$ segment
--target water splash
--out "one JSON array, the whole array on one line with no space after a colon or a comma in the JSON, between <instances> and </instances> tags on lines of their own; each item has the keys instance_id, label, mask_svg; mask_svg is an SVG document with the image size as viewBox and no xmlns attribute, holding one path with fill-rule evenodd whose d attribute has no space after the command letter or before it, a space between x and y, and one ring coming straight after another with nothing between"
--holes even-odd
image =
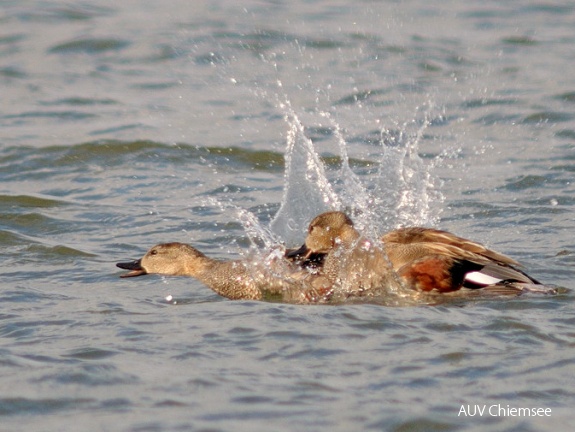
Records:
<instances>
[{"instance_id":1,"label":"water splash","mask_svg":"<svg viewBox=\"0 0 575 432\"><path fill-rule=\"evenodd\" d=\"M288 101L280 104L280 108L286 110L285 119L289 126L285 159L284 192L280 208L270 225L271 230L276 233L288 243L301 242L301 237L313 215L317 214L330 209L340 209L342 205L340 198L335 192L328 178L323 164L311 141L305 134L304 128L297 115Z\"/></svg>"},{"instance_id":2,"label":"water splash","mask_svg":"<svg viewBox=\"0 0 575 432\"><path fill-rule=\"evenodd\" d=\"M339 169L333 164L328 167L316 149L313 141L307 136L304 125L286 97L278 106L284 113L284 118L288 126L286 145L283 195L279 210L269 224L262 223L255 214L234 204L230 201L225 203L213 199L212 203L224 210L232 209L251 242L252 248L241 254L258 269L263 265L270 277L277 279L289 278L293 270L283 258L282 244L292 247L301 245L305 237L306 228L313 217L326 210L342 210L351 215L358 230L374 245L381 248L381 234L398 226L433 225L439 220L440 206L443 197L435 185L440 181L431 174L437 160L425 160L419 154L419 144L431 123L430 118L431 106L420 112L413 120L397 125L392 129L381 129L378 142L365 147L368 153L356 164L358 158L354 156L354 164L349 155L350 148L341 127L329 112L318 111L314 113L329 124L331 135L335 140L340 163ZM399 277L395 275L386 286L371 293L378 303L393 305L406 304L415 300L413 292L406 292ZM284 263L284 267L277 267L276 263Z\"/></svg>"},{"instance_id":3,"label":"water splash","mask_svg":"<svg viewBox=\"0 0 575 432\"><path fill-rule=\"evenodd\" d=\"M289 128L286 146L286 167L284 179L284 193L280 208L270 225L270 230L289 244L300 244L310 219L325 210L344 210L352 216L359 230L368 237L377 238L383 232L401 226L427 225L432 226L437 224L441 210L442 195L436 186L440 181L432 175L436 160L425 161L419 154L419 144L423 138L425 130L429 127L432 105L424 107L420 119L416 118L390 129L381 129L377 153L369 155L371 165L377 167L361 175L352 170L348 153L348 146L340 126L328 112L318 112L319 116L328 122L336 140L341 164L339 171L330 179L324 165L311 140L306 136L304 127L288 101L279 105L285 112L285 118Z\"/></svg>"},{"instance_id":4,"label":"water splash","mask_svg":"<svg viewBox=\"0 0 575 432\"><path fill-rule=\"evenodd\" d=\"M380 141L381 149L381 155L378 174L374 180L377 184L374 192L377 211L389 225L388 228L396 228L400 226L429 225L433 226L438 223L441 211L440 203L445 199L436 186L441 181L432 175L432 170L435 165L435 161L427 162L419 156L419 145L424 135L425 130L431 125L430 117L433 106L429 105L423 112L423 119L419 120L416 118L393 129L382 129ZM409 133L412 127L416 129L414 133Z\"/></svg>"},{"instance_id":5,"label":"water splash","mask_svg":"<svg viewBox=\"0 0 575 432\"><path fill-rule=\"evenodd\" d=\"M288 128L286 138L284 184L283 194L279 209L269 224L265 224L254 214L230 201L225 203L213 199L213 204L227 211L231 209L242 226L254 249L261 247L269 251L281 244L296 246L302 244L308 224L317 214L329 210L342 210L350 214L359 231L368 238L377 239L382 233L400 226L433 226L438 223L443 197L437 186L440 180L432 174L438 159L423 159L419 153L419 146L430 123L434 106L430 104L417 108L414 118L401 124L396 123L379 131L379 138L375 144L371 143L363 147L365 154L358 157L354 154L353 165L349 153L351 148L345 137L343 129L330 112L320 111L314 112L323 122L327 122L340 162L339 169L335 169L333 164L328 168L312 141L306 134L306 129L298 114L293 108L287 96L276 91L273 95L277 107L282 110ZM269 95L260 89L260 96L269 99ZM359 145L352 148L357 154Z\"/></svg>"},{"instance_id":6,"label":"water splash","mask_svg":"<svg viewBox=\"0 0 575 432\"><path fill-rule=\"evenodd\" d=\"M328 120L333 130L334 137L336 138L342 162L340 170L339 177L342 181L342 187L339 194L344 207L350 209L365 209L369 208L373 200L371 195L367 189L362 183L360 178L354 173L350 166L350 161L347 149L347 144L339 125L332 117L330 113L325 112L321 112L320 116Z\"/></svg>"},{"instance_id":7,"label":"water splash","mask_svg":"<svg viewBox=\"0 0 575 432\"><path fill-rule=\"evenodd\" d=\"M256 215L248 210L237 205L230 201L224 202L212 197L207 197L205 204L219 208L223 212L230 210L235 213L236 220L240 222L251 244L252 252L261 249L268 252L274 249L283 242L282 238L268 227L260 223Z\"/></svg>"}]
</instances>

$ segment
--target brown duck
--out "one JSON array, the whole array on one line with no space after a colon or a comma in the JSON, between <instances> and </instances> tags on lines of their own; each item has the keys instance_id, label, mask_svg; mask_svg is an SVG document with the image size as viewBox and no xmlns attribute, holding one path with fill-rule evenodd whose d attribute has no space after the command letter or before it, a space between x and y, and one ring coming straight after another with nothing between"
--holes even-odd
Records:
<instances>
[{"instance_id":1,"label":"brown duck","mask_svg":"<svg viewBox=\"0 0 575 432\"><path fill-rule=\"evenodd\" d=\"M480 244L440 230L417 227L394 230L382 236L382 245L375 245L360 236L351 219L343 212L333 211L320 214L311 221L305 243L300 249L289 251L286 256L299 262L305 262L307 258L324 263L319 265L320 272L336 285L353 294L364 292L387 285L392 287L398 283L404 287L423 292L447 293L457 291L462 288L481 289L499 294L516 294L527 290L553 292L530 276L518 269L519 263L511 258L491 250Z\"/></svg>"},{"instance_id":2,"label":"brown duck","mask_svg":"<svg viewBox=\"0 0 575 432\"><path fill-rule=\"evenodd\" d=\"M280 263L275 263L278 267L275 271L268 266L240 260L230 261L223 261L210 258L189 244L175 243L159 244L151 248L141 259L129 262L117 263L117 267L131 271L120 276L124 277L134 277L149 274L158 274L170 276L186 276L196 278L218 294L222 296L233 300L242 299L280 301L292 303L320 303L329 301L331 285L324 276L313 275L306 271L297 269L290 263L284 260Z\"/></svg>"}]
</instances>

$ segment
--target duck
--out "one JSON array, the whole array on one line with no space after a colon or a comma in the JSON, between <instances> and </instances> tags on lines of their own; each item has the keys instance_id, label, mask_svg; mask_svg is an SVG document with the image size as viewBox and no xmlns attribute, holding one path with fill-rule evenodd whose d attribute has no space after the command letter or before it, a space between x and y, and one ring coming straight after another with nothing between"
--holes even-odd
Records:
<instances>
[{"instance_id":1,"label":"duck","mask_svg":"<svg viewBox=\"0 0 575 432\"><path fill-rule=\"evenodd\" d=\"M328 211L317 216L310 222L305 241L301 248L286 251L287 258L304 265L306 260L313 259L318 271L341 290L351 295L362 295L387 289L396 290L405 289L418 292L446 294L464 290L482 290L496 294L517 294L528 291L555 292L552 288L543 286L539 281L524 272L516 260L486 247L481 244L439 229L419 227L407 227L388 232L374 243L360 236L350 217L341 211Z\"/></svg>"},{"instance_id":2,"label":"duck","mask_svg":"<svg viewBox=\"0 0 575 432\"><path fill-rule=\"evenodd\" d=\"M301 248L286 251L286 257L295 261L299 266L308 266L307 260L313 260L313 266L315 273L324 275L332 284L334 297L340 301L344 301L354 298L377 297L386 291L398 291L401 287L401 282L397 274L393 269L389 259L384 250L376 244L361 236L354 226L353 222L344 212L332 211L317 215L309 224L307 237Z\"/></svg>"},{"instance_id":3,"label":"duck","mask_svg":"<svg viewBox=\"0 0 575 432\"><path fill-rule=\"evenodd\" d=\"M293 268L292 263L283 259L270 265L242 260L219 260L211 258L189 244L174 242L154 245L141 259L125 262L120 262L115 265L130 272L122 274L120 278L128 278L151 274L170 276L185 276L195 278L221 296L233 300L254 300L277 301L292 303L320 303L329 301L331 284L325 277L312 274L297 267Z\"/></svg>"}]
</instances>

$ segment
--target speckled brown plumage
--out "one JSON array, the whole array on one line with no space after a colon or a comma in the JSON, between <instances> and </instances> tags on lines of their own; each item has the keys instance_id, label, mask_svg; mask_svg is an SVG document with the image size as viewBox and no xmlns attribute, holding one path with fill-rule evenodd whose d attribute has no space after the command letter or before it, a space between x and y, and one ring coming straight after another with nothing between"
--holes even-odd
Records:
<instances>
[{"instance_id":1,"label":"speckled brown plumage","mask_svg":"<svg viewBox=\"0 0 575 432\"><path fill-rule=\"evenodd\" d=\"M519 288L538 286L539 282L517 268L519 264L513 259L477 243L441 230L418 227L403 228L389 232L381 237L381 244L373 244L360 236L349 217L342 212L332 211L316 216L310 224L304 245L299 250L292 252L291 256L303 257L323 253L323 266L319 271L334 283L334 289L354 294L387 287L395 290L399 279L403 287L419 291L446 293L464 288L484 288L498 286L491 291L501 294L508 288L510 293L517 293Z\"/></svg>"},{"instance_id":2,"label":"speckled brown plumage","mask_svg":"<svg viewBox=\"0 0 575 432\"><path fill-rule=\"evenodd\" d=\"M196 278L218 294L229 299L274 300L296 303L321 302L327 301L330 284L325 277L313 275L306 271L295 268L290 272L286 271L274 273L269 266L239 260L233 261L223 261L210 258L190 245L179 243L167 243L154 246L139 260L126 263L118 263L117 266L123 269L132 270L121 277L132 277L147 274L159 274L173 276L187 276Z\"/></svg>"}]
</instances>

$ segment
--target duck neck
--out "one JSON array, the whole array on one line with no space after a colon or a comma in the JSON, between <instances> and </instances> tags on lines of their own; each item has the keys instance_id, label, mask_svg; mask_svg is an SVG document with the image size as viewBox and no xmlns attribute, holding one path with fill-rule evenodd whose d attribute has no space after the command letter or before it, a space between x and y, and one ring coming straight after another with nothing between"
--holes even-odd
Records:
<instances>
[{"instance_id":1,"label":"duck neck","mask_svg":"<svg viewBox=\"0 0 575 432\"><path fill-rule=\"evenodd\" d=\"M346 247L348 247L348 248L352 246L359 240L360 236L359 232L354 228L352 227L348 227L347 229L343 230L340 236L341 244Z\"/></svg>"},{"instance_id":2,"label":"duck neck","mask_svg":"<svg viewBox=\"0 0 575 432\"><path fill-rule=\"evenodd\" d=\"M222 261L211 259L206 257L201 262L195 273L195 277L219 295L231 299L261 299L261 293L248 269L246 264L240 261Z\"/></svg>"}]
</instances>

